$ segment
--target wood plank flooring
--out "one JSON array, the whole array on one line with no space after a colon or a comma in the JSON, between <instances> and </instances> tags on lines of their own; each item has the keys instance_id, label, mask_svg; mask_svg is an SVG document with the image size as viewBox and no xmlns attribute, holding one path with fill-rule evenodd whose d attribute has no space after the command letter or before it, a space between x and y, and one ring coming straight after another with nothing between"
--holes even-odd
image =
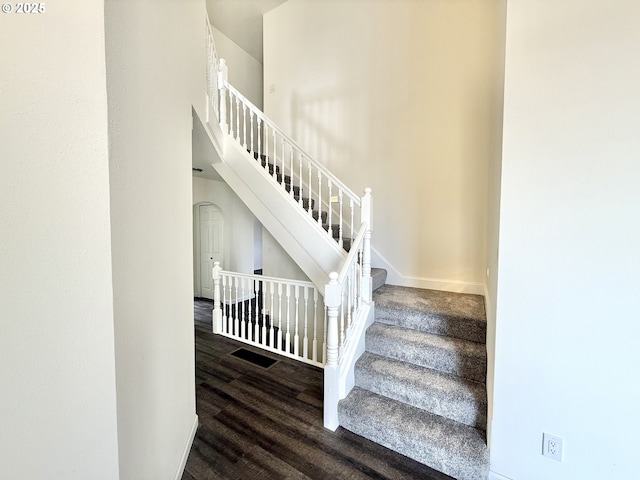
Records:
<instances>
[{"instance_id":1,"label":"wood plank flooring","mask_svg":"<svg viewBox=\"0 0 640 480\"><path fill-rule=\"evenodd\" d=\"M453 480L447 476L341 428L334 433L323 428L322 420L323 373L320 369L264 352L211 333L211 301L196 299L194 307L196 347L196 392L199 426L182 480L239 479L245 480L316 479L394 479ZM267 370L228 354L241 347L278 359L277 363Z\"/></svg>"}]
</instances>

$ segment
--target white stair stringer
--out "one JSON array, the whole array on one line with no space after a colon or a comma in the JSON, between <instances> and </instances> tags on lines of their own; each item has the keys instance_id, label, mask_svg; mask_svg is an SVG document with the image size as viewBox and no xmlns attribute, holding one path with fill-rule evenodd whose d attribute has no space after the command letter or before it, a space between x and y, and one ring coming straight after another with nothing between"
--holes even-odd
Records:
<instances>
[{"instance_id":1,"label":"white stair stringer","mask_svg":"<svg viewBox=\"0 0 640 480\"><path fill-rule=\"evenodd\" d=\"M228 135L224 135L223 150L220 161L211 165L269 232L275 238L321 292L328 282L328 274L333 271L339 271L344 263L347 255L308 214L269 174L246 150Z\"/></svg>"}]
</instances>

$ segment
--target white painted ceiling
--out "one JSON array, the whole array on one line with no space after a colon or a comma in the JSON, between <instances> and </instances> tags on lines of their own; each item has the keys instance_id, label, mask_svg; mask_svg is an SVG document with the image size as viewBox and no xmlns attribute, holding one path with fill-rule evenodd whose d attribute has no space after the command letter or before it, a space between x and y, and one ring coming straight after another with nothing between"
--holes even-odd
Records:
<instances>
[{"instance_id":1,"label":"white painted ceiling","mask_svg":"<svg viewBox=\"0 0 640 480\"><path fill-rule=\"evenodd\" d=\"M286 1L287 0L205 0L211 24L228 37L259 62L263 64L263 30L262 15Z\"/></svg>"}]
</instances>

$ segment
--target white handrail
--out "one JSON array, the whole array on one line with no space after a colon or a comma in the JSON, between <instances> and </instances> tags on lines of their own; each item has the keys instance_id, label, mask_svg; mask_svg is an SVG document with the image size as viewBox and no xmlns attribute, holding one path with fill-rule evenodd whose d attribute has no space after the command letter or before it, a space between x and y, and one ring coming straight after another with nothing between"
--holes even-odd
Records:
<instances>
[{"instance_id":1,"label":"white handrail","mask_svg":"<svg viewBox=\"0 0 640 480\"><path fill-rule=\"evenodd\" d=\"M356 205L360 207L360 198L323 165L314 159L307 153L303 149L297 142L284 132L257 107L244 96L234 87L230 83L226 82L224 86L238 98L243 103L254 112L256 116L260 117L262 121L268 124L270 129L275 130L277 134L315 166L316 169L322 172L323 176L331 179L332 183L340 188L349 198L353 199Z\"/></svg>"}]
</instances>

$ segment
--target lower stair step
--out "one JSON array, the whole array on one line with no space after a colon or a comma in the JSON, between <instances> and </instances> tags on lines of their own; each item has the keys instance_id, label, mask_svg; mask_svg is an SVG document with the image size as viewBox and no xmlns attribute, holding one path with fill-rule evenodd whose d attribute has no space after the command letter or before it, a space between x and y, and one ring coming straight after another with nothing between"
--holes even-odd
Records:
<instances>
[{"instance_id":1,"label":"lower stair step","mask_svg":"<svg viewBox=\"0 0 640 480\"><path fill-rule=\"evenodd\" d=\"M486 381L486 345L454 338L435 335L413 330L384 324L376 321L367 329L365 342L367 351L376 354L407 362L483 383Z\"/></svg>"},{"instance_id":2,"label":"lower stair step","mask_svg":"<svg viewBox=\"0 0 640 480\"><path fill-rule=\"evenodd\" d=\"M355 387L347 397L339 403L338 411L340 426L453 477L458 480L478 480L486 478L488 470L488 451L484 432L479 430L363 389Z\"/></svg>"},{"instance_id":3,"label":"lower stair step","mask_svg":"<svg viewBox=\"0 0 640 480\"><path fill-rule=\"evenodd\" d=\"M486 430L487 411L486 388L484 384L464 379L423 367L365 352L355 365L355 385L362 388L470 426Z\"/></svg>"},{"instance_id":4,"label":"lower stair step","mask_svg":"<svg viewBox=\"0 0 640 480\"><path fill-rule=\"evenodd\" d=\"M371 268L372 284L372 290L375 291L385 285L387 277L387 270L380 268Z\"/></svg>"}]
</instances>

